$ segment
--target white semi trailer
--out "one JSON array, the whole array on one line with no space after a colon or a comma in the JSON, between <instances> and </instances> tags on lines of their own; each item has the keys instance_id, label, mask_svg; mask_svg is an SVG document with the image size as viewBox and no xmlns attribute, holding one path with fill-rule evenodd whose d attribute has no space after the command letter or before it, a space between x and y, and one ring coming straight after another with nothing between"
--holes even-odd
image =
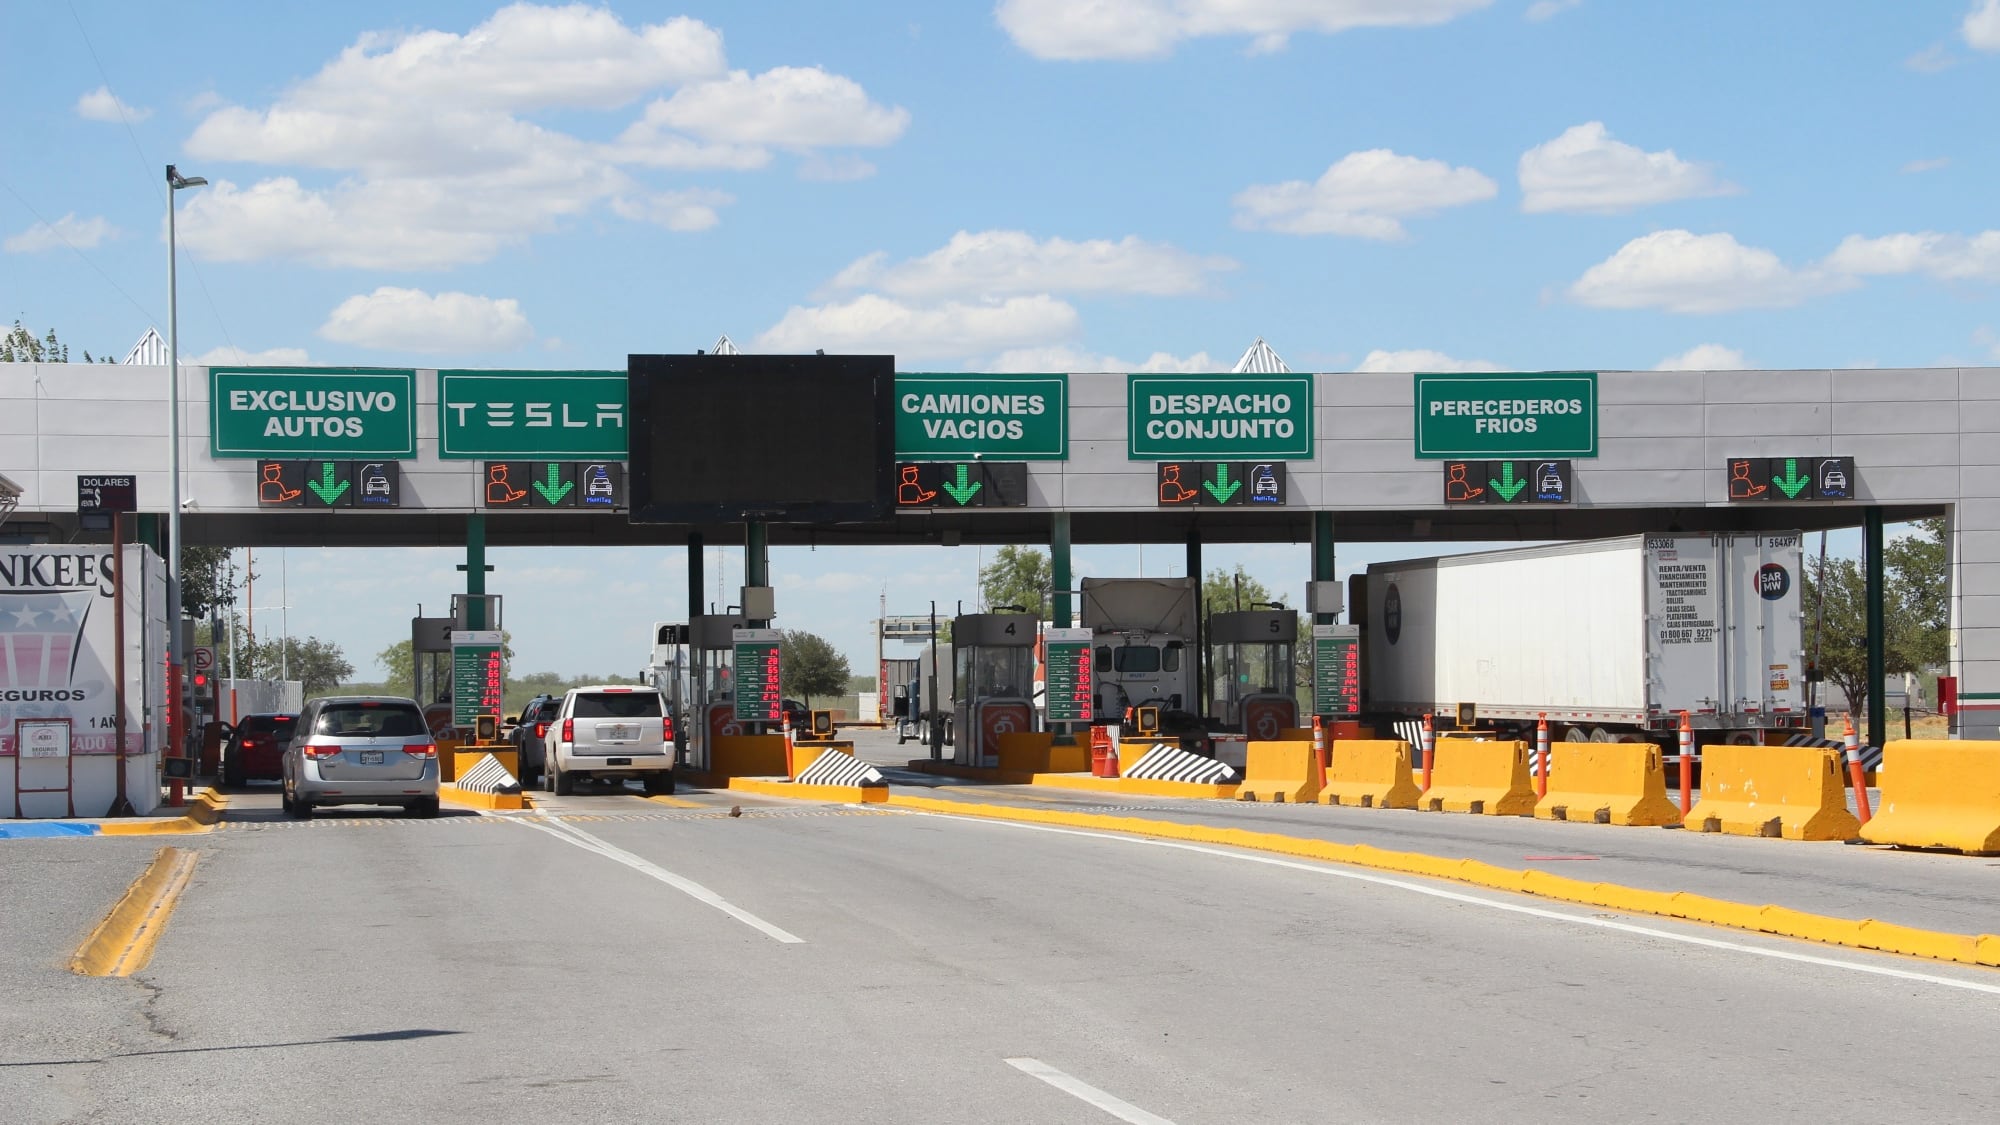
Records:
<instances>
[{"instance_id":1,"label":"white semi trailer","mask_svg":"<svg viewBox=\"0 0 2000 1125\"><path fill-rule=\"evenodd\" d=\"M1365 579L1364 657L1368 711L1411 719L1431 712L1450 720L1469 704L1479 725L1526 730L1545 716L1556 739L1670 741L1684 710L1703 741L1761 742L1764 731L1806 726L1800 533L1661 534L1372 564Z\"/></svg>"}]
</instances>

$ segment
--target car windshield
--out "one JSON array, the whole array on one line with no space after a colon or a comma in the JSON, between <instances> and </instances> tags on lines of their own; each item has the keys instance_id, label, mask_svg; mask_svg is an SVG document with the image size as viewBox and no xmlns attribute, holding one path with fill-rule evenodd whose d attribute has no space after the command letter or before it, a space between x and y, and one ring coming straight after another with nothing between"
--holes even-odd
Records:
<instances>
[{"instance_id":1,"label":"car windshield","mask_svg":"<svg viewBox=\"0 0 2000 1125\"><path fill-rule=\"evenodd\" d=\"M651 691L636 691L623 693L587 693L576 696L573 718L627 718L658 717L663 713L660 695Z\"/></svg>"},{"instance_id":2,"label":"car windshield","mask_svg":"<svg viewBox=\"0 0 2000 1125\"><path fill-rule=\"evenodd\" d=\"M422 715L412 706L391 704L358 702L329 704L322 709L315 724L314 734L330 736L383 737L412 737L428 733Z\"/></svg>"}]
</instances>

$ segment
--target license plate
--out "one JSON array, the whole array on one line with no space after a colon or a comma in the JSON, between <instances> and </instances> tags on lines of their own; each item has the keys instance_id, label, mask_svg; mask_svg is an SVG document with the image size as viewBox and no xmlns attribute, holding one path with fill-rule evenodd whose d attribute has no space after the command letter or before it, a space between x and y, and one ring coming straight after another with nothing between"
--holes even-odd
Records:
<instances>
[{"instance_id":1,"label":"license plate","mask_svg":"<svg viewBox=\"0 0 2000 1125\"><path fill-rule=\"evenodd\" d=\"M631 765L632 759L628 757L613 757L607 759L607 765Z\"/></svg>"},{"instance_id":2,"label":"license plate","mask_svg":"<svg viewBox=\"0 0 2000 1125\"><path fill-rule=\"evenodd\" d=\"M359 752L359 762L363 765L380 765L384 763L384 752L379 750L364 750Z\"/></svg>"},{"instance_id":3,"label":"license plate","mask_svg":"<svg viewBox=\"0 0 2000 1125\"><path fill-rule=\"evenodd\" d=\"M600 736L606 740L621 741L627 741L635 739L637 735L636 727L622 724L608 726L599 728Z\"/></svg>"}]
</instances>

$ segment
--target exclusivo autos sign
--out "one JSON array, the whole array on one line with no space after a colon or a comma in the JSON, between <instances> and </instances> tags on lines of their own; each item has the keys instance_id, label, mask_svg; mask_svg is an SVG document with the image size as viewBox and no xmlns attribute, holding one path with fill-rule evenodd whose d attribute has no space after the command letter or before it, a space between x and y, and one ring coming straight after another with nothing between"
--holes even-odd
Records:
<instances>
[{"instance_id":1,"label":"exclusivo autos sign","mask_svg":"<svg viewBox=\"0 0 2000 1125\"><path fill-rule=\"evenodd\" d=\"M1128 375L1128 457L1132 460L1218 460L1222 459L1309 460L1313 455L1312 375L1306 374L1133 375Z\"/></svg>"},{"instance_id":2,"label":"exclusivo autos sign","mask_svg":"<svg viewBox=\"0 0 2000 1125\"><path fill-rule=\"evenodd\" d=\"M358 458L407 459L415 457L415 376L410 370L351 369L225 368L210 369L211 455L217 458Z\"/></svg>"}]
</instances>

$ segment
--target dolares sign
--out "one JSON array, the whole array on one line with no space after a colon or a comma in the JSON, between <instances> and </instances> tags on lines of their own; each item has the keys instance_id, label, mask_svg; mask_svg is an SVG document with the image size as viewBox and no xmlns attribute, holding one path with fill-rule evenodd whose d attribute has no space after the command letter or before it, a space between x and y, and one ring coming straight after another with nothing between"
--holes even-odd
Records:
<instances>
[{"instance_id":1,"label":"dolares sign","mask_svg":"<svg viewBox=\"0 0 2000 1125\"><path fill-rule=\"evenodd\" d=\"M348 369L234 368L210 368L211 453L215 458L316 457L405 459L415 457L414 372L407 370Z\"/></svg>"}]
</instances>

